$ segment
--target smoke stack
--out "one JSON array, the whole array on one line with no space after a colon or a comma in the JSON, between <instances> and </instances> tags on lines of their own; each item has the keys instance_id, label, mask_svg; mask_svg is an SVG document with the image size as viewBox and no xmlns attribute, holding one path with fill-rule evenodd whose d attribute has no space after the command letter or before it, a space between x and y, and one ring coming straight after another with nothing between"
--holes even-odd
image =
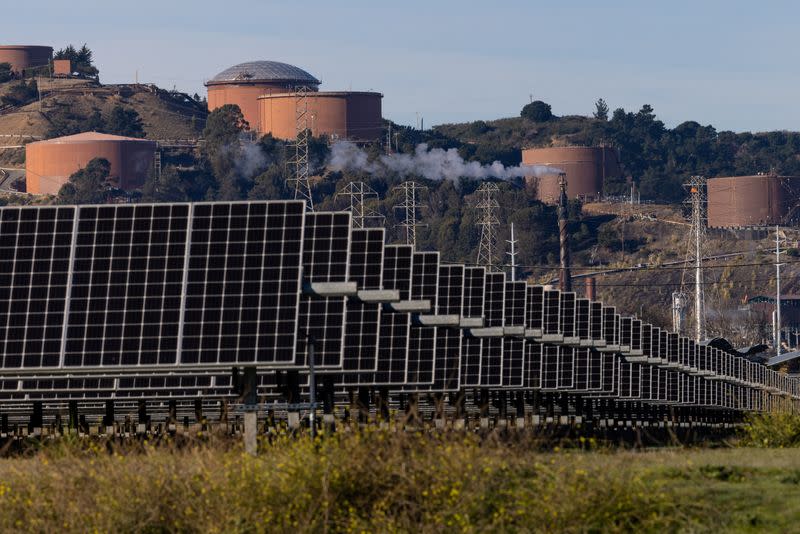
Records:
<instances>
[{"instance_id":1,"label":"smoke stack","mask_svg":"<svg viewBox=\"0 0 800 534\"><path fill-rule=\"evenodd\" d=\"M567 191L567 182L565 173L560 173L559 178L560 194L558 208L558 221L560 240L560 260L561 264L560 275L560 290L567 292L572 291L569 248L567 225L568 210Z\"/></svg>"},{"instance_id":2,"label":"smoke stack","mask_svg":"<svg viewBox=\"0 0 800 534\"><path fill-rule=\"evenodd\" d=\"M585 278L585 292L586 298L593 301L596 300L596 280L593 276Z\"/></svg>"}]
</instances>

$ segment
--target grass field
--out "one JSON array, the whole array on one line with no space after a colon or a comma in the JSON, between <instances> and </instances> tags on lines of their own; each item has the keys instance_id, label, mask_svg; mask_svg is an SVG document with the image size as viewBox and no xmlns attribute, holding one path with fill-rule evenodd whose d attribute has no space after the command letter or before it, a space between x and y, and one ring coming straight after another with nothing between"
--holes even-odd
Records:
<instances>
[{"instance_id":1,"label":"grass field","mask_svg":"<svg viewBox=\"0 0 800 534\"><path fill-rule=\"evenodd\" d=\"M528 531L541 532L798 531L800 516L800 450L760 448L670 449L631 451L600 448L539 451L526 439L500 439L462 434L418 435L369 430L358 433L341 433L314 443L306 438L279 438L263 445L258 458L245 456L237 440L214 440L180 447L167 445L131 445L109 449L108 444L57 442L25 455L0 460L0 531L50 532L449 532Z\"/></svg>"}]
</instances>

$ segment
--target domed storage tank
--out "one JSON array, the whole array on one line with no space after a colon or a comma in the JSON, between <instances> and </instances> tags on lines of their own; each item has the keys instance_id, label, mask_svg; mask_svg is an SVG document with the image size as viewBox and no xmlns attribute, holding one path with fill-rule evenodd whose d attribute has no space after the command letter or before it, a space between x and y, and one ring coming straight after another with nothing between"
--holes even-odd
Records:
<instances>
[{"instance_id":1,"label":"domed storage tank","mask_svg":"<svg viewBox=\"0 0 800 534\"><path fill-rule=\"evenodd\" d=\"M783 224L797 200L800 178L765 174L760 175L731 177L719 177L707 180L707 190L708 202L707 211L709 228L731 228Z\"/></svg>"},{"instance_id":2,"label":"domed storage tank","mask_svg":"<svg viewBox=\"0 0 800 534\"><path fill-rule=\"evenodd\" d=\"M617 152L613 147L584 147L573 146L565 147L531 148L522 150L522 165L545 165L560 169L566 173L567 181L567 194L570 199L579 198L589 200L599 199L602 195L604 179L619 177L622 173ZM537 198L544 202L552 203L557 202L559 195L558 174L540 176L527 176L526 181L537 186Z\"/></svg>"},{"instance_id":3,"label":"domed storage tank","mask_svg":"<svg viewBox=\"0 0 800 534\"><path fill-rule=\"evenodd\" d=\"M94 158L105 158L111 165L110 177L124 190L132 190L142 186L152 169L157 143L149 140L90 132L26 144L26 189L28 193L39 194L57 194L62 185L67 182L70 176L85 166Z\"/></svg>"},{"instance_id":4,"label":"domed storage tank","mask_svg":"<svg viewBox=\"0 0 800 534\"><path fill-rule=\"evenodd\" d=\"M321 82L303 69L284 63L272 61L252 61L233 66L219 73L205 84L208 91L208 100L209 112L228 104L235 104L239 106L252 131L264 133L259 118L259 105L258 98L263 95L292 92L297 86L305 86L315 92Z\"/></svg>"},{"instance_id":5,"label":"domed storage tank","mask_svg":"<svg viewBox=\"0 0 800 534\"><path fill-rule=\"evenodd\" d=\"M24 73L25 69L39 67L44 67L48 66L53 54L53 48L48 46L28 45L0 45L0 63L10 63L12 71L20 74Z\"/></svg>"},{"instance_id":6,"label":"domed storage tank","mask_svg":"<svg viewBox=\"0 0 800 534\"><path fill-rule=\"evenodd\" d=\"M356 141L371 141L382 137L382 94L375 92L326 92L314 92L307 95L308 117L308 127L315 136L323 135ZM296 93L291 93L264 95L259 98L260 122L264 134L270 133L276 138L290 140L296 138Z\"/></svg>"}]
</instances>

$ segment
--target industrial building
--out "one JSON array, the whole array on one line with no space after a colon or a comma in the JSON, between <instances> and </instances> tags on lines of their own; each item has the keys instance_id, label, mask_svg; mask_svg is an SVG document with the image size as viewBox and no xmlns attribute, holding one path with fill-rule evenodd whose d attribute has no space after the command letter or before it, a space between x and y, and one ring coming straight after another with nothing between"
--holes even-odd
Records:
<instances>
[{"instance_id":1,"label":"industrial building","mask_svg":"<svg viewBox=\"0 0 800 534\"><path fill-rule=\"evenodd\" d=\"M149 140L90 132L26 144L26 189L28 193L39 194L57 194L62 185L67 182L70 176L96 158L105 158L111 165L110 177L120 189L131 190L143 186L153 165L157 143Z\"/></svg>"},{"instance_id":2,"label":"industrial building","mask_svg":"<svg viewBox=\"0 0 800 534\"><path fill-rule=\"evenodd\" d=\"M578 146L531 148L522 150L522 165L543 165L558 168L567 174L567 194L570 199L594 200L601 198L604 183L607 178L619 178L622 173L617 152L614 148L606 146L585 147ZM537 188L537 198L543 202L556 203L560 192L557 174L538 176L527 176L526 181Z\"/></svg>"},{"instance_id":3,"label":"industrial building","mask_svg":"<svg viewBox=\"0 0 800 534\"><path fill-rule=\"evenodd\" d=\"M308 127L315 136L326 135L333 138L348 139L354 141L374 141L382 136L382 113L381 104L382 94L375 92L349 92L318 92L307 94L306 99L308 112L307 117ZM297 95L292 93L266 95L259 97L259 110L261 133L265 134L270 133L276 138L288 140L296 138L296 115Z\"/></svg>"},{"instance_id":4,"label":"industrial building","mask_svg":"<svg viewBox=\"0 0 800 534\"><path fill-rule=\"evenodd\" d=\"M316 91L321 82L311 74L296 66L274 61L252 61L233 66L219 73L206 83L208 94L208 108L212 111L227 104L238 104L252 131L263 132L259 117L259 96L290 92L301 85L312 91Z\"/></svg>"},{"instance_id":5,"label":"industrial building","mask_svg":"<svg viewBox=\"0 0 800 534\"><path fill-rule=\"evenodd\" d=\"M50 63L53 53L53 48L49 46L31 45L0 45L0 63L9 63L13 72L20 75L24 74L26 69L41 67L47 67Z\"/></svg>"},{"instance_id":6,"label":"industrial building","mask_svg":"<svg viewBox=\"0 0 800 534\"><path fill-rule=\"evenodd\" d=\"M707 180L708 210L708 226L712 228L744 228L756 226L786 224L799 197L800 177L779 176L774 174L759 174L752 176L720 177Z\"/></svg>"},{"instance_id":7,"label":"industrial building","mask_svg":"<svg viewBox=\"0 0 800 534\"><path fill-rule=\"evenodd\" d=\"M270 134L279 139L290 140L296 138L299 95L295 92L300 87L307 88L300 104L305 110L304 119L308 129L316 136L326 135L331 137L356 141L374 141L382 136L382 119L381 94L377 92L339 91L319 92L320 80L299 67L275 61L253 61L233 66L223 71L207 82L209 112L227 104L238 105L251 129L263 135Z\"/></svg>"}]
</instances>

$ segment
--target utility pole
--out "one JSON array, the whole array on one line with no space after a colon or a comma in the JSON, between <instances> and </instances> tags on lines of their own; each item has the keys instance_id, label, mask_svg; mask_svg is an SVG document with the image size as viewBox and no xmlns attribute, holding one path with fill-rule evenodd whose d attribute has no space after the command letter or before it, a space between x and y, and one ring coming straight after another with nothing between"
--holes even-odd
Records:
<instances>
[{"instance_id":1,"label":"utility pole","mask_svg":"<svg viewBox=\"0 0 800 534\"><path fill-rule=\"evenodd\" d=\"M349 196L350 202L350 208L354 228L365 228L365 222L369 219L378 219L383 222L385 217L373 211L365 206L365 199L368 197L378 198L379 194L362 181L350 182L340 191L336 193L336 197L345 196Z\"/></svg>"},{"instance_id":2,"label":"utility pole","mask_svg":"<svg viewBox=\"0 0 800 534\"><path fill-rule=\"evenodd\" d=\"M563 292L572 292L569 242L568 229L567 225L568 221L568 210L567 181L565 173L559 173L559 185L560 191L558 209L558 221L560 245L560 290Z\"/></svg>"},{"instance_id":3,"label":"utility pole","mask_svg":"<svg viewBox=\"0 0 800 534\"><path fill-rule=\"evenodd\" d=\"M477 264L486 267L490 271L495 270L495 257L497 245L496 228L499 224L499 220L497 216L497 210L499 210L499 204L495 198L495 194L500 191L498 187L494 182L485 182L476 190L480 200L476 207L482 211L482 215L477 224L481 229L481 235L478 253Z\"/></svg>"},{"instance_id":4,"label":"utility pole","mask_svg":"<svg viewBox=\"0 0 800 534\"><path fill-rule=\"evenodd\" d=\"M295 87L295 94L296 136L294 143L295 153L290 163L294 166L295 176L287 181L294 183L294 200L302 200L306 202L308 211L314 211L309 178L309 162L308 139L309 135L308 122L309 113L308 104L308 87L304 86Z\"/></svg>"},{"instance_id":5,"label":"utility pole","mask_svg":"<svg viewBox=\"0 0 800 534\"><path fill-rule=\"evenodd\" d=\"M414 181L405 181L393 189L403 192L403 202L393 207L395 209L404 210L405 219L401 225L405 230L405 241L407 245L412 245L413 249L416 250L416 236L418 227L428 226L417 222L417 212L422 206L419 202L419 192L428 189Z\"/></svg>"},{"instance_id":6,"label":"utility pole","mask_svg":"<svg viewBox=\"0 0 800 534\"><path fill-rule=\"evenodd\" d=\"M510 247L510 252L507 252L510 258L511 281L516 281L517 264L516 259L516 245L517 241L515 237L514 226L511 222L510 233L510 240L506 240Z\"/></svg>"},{"instance_id":7,"label":"utility pole","mask_svg":"<svg viewBox=\"0 0 800 534\"><path fill-rule=\"evenodd\" d=\"M684 329L684 324L687 301L687 294L683 291L674 291L672 294L672 309L673 331L677 333L682 333Z\"/></svg>"},{"instance_id":8,"label":"utility pole","mask_svg":"<svg viewBox=\"0 0 800 534\"><path fill-rule=\"evenodd\" d=\"M774 337L775 350L777 355L781 355L781 282L780 273L781 267L780 256L781 252L780 247L783 241L783 237L779 229L779 225L776 225L775 230L776 234L775 235L776 246L775 250L776 258L776 297L775 314Z\"/></svg>"}]
</instances>

